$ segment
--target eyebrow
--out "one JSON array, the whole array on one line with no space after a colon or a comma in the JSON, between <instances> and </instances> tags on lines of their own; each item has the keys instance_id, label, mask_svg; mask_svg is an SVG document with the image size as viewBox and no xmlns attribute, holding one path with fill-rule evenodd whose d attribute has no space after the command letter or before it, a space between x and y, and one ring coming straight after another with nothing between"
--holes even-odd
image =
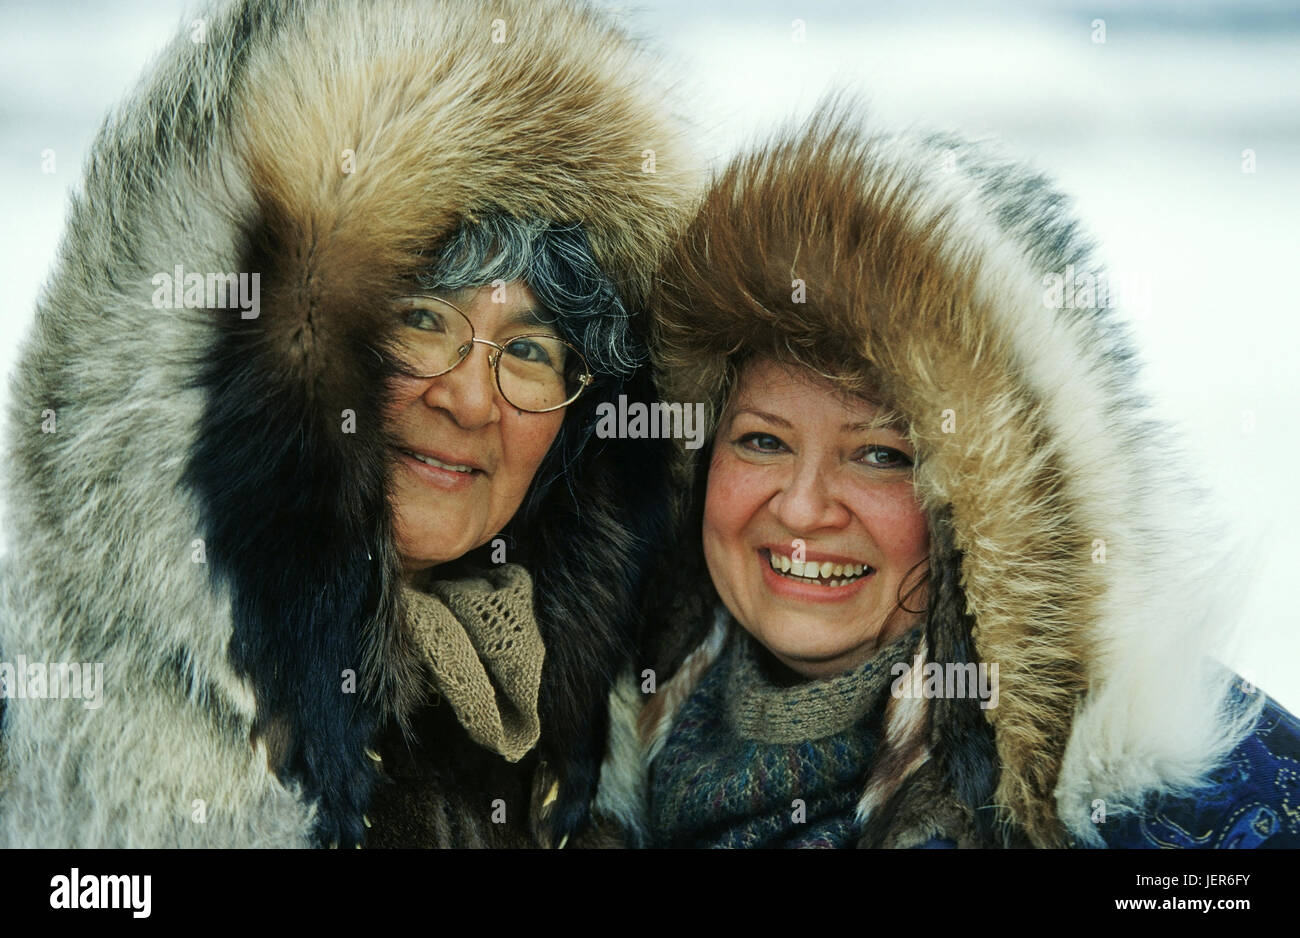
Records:
<instances>
[{"instance_id":1,"label":"eyebrow","mask_svg":"<svg viewBox=\"0 0 1300 938\"><path fill-rule=\"evenodd\" d=\"M898 418L887 411L867 421L849 422L841 425L841 431L850 432L858 432L879 429L888 429L898 431ZM733 418L745 414L753 415L786 428L793 428L793 423L777 415L749 407L739 409L734 412Z\"/></svg>"},{"instance_id":2,"label":"eyebrow","mask_svg":"<svg viewBox=\"0 0 1300 938\"><path fill-rule=\"evenodd\" d=\"M793 426L789 421L776 415L752 408L742 408L735 411L732 419L746 413L756 416L783 427L789 428Z\"/></svg>"},{"instance_id":3,"label":"eyebrow","mask_svg":"<svg viewBox=\"0 0 1300 938\"><path fill-rule=\"evenodd\" d=\"M507 322L508 325L541 326L555 328L555 317L543 318L543 314L533 307L529 307L515 313Z\"/></svg>"}]
</instances>

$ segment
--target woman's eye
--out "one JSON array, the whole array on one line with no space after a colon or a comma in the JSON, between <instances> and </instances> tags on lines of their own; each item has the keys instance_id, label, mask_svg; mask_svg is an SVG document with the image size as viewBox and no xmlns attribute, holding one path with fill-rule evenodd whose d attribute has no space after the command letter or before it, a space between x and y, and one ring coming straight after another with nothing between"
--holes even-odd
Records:
<instances>
[{"instance_id":1,"label":"woman's eye","mask_svg":"<svg viewBox=\"0 0 1300 938\"><path fill-rule=\"evenodd\" d=\"M864 455L864 461L867 465L882 468L904 468L913 466L912 460L899 450L890 447L879 445L874 445L866 448Z\"/></svg>"},{"instance_id":2,"label":"woman's eye","mask_svg":"<svg viewBox=\"0 0 1300 938\"><path fill-rule=\"evenodd\" d=\"M755 432L744 434L733 442L754 452L767 453L774 453L785 447L780 439L766 433Z\"/></svg>"},{"instance_id":3,"label":"woman's eye","mask_svg":"<svg viewBox=\"0 0 1300 938\"><path fill-rule=\"evenodd\" d=\"M552 354L541 341L527 338L516 338L505 345L505 353L526 362L541 364L553 364Z\"/></svg>"},{"instance_id":4,"label":"woman's eye","mask_svg":"<svg viewBox=\"0 0 1300 938\"><path fill-rule=\"evenodd\" d=\"M401 314L403 324L409 327L423 331L436 332L446 332L446 325L444 317L440 314L434 311L418 307L404 309Z\"/></svg>"}]
</instances>

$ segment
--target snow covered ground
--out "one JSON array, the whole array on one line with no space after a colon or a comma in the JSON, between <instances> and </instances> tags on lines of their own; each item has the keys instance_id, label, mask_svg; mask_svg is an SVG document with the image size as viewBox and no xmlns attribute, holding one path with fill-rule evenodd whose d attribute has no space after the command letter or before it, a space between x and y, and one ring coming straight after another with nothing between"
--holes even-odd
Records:
<instances>
[{"instance_id":1,"label":"snow covered ground","mask_svg":"<svg viewBox=\"0 0 1300 938\"><path fill-rule=\"evenodd\" d=\"M1295 215L1300 206L1300 10L1294 3L1240 2L938 2L886 3L862 2L670 0L630 8L639 32L674 62L705 152L719 157L787 117L805 114L829 87L862 91L882 124L946 129L1002 139L1009 148L1058 178L1101 244L1116 277L1144 288L1130 314L1163 412L1179 427L1195 473L1207 482L1233 524L1233 538L1257 569L1254 582L1222 584L1238 593L1249 636L1230 662L1294 712L1300 709L1300 611L1284 587L1300 562L1300 415L1300 318L1293 278L1300 254ZM70 188L99 122L195 6L175 0L0 4L0 197L3 207L0 277L7 300L0 308L0 371L9 374L56 250ZM1253 153L1254 172L1242 172L1247 149ZM49 150L56 172L42 172Z\"/></svg>"}]
</instances>

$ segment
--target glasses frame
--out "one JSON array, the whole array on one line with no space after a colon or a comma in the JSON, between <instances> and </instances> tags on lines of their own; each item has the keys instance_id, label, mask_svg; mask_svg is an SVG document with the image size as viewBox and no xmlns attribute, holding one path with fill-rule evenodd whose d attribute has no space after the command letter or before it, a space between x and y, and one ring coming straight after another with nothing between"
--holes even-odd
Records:
<instances>
[{"instance_id":1,"label":"glasses frame","mask_svg":"<svg viewBox=\"0 0 1300 938\"><path fill-rule=\"evenodd\" d=\"M570 343L550 333L522 333L506 338L507 343L523 338L540 337L558 341L576 356L583 372L578 376L579 388L573 395L560 404L540 410L521 407L510 400L501 385L499 364L505 351L505 346L487 339L477 337L472 321L458 306L440 297L422 294L411 294L398 298L399 303L414 300L432 301L447 306L461 316L469 327L471 338L459 349L460 359L447 369L434 374L407 374L414 379L427 380L447 375L470 357L475 343L489 346L488 359L492 368L497 389L503 400L516 409L528 413L549 413L570 406L595 379L584 355Z\"/></svg>"}]
</instances>

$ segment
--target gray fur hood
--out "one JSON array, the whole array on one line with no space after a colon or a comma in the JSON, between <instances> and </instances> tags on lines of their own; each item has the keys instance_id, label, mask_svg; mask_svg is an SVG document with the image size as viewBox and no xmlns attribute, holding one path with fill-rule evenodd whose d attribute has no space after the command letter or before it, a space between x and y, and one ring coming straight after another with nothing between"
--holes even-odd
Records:
<instances>
[{"instance_id":1,"label":"gray fur hood","mask_svg":"<svg viewBox=\"0 0 1300 938\"><path fill-rule=\"evenodd\" d=\"M582 224L594 254L633 311L643 305L655 264L682 220L693 179L651 59L598 10L556 0L484 4L407 0L236 0L208 10L202 42L185 30L98 134L14 381L7 431L5 557L0 661L103 666L98 700L43 699L33 684L3 703L0 846L298 846L361 843L376 770L366 751L385 720L401 720L418 693L387 503L388 443L380 418L390 368L382 308L461 219L483 210ZM536 587L537 614L547 646L540 752L561 778L551 822L559 836L584 823L601 757L609 676L624 667L643 559L663 530L666 457L609 440L563 464L569 484L553 484L511 531ZM568 418L590 426L595 405L637 389L609 377Z\"/></svg>"}]
</instances>

